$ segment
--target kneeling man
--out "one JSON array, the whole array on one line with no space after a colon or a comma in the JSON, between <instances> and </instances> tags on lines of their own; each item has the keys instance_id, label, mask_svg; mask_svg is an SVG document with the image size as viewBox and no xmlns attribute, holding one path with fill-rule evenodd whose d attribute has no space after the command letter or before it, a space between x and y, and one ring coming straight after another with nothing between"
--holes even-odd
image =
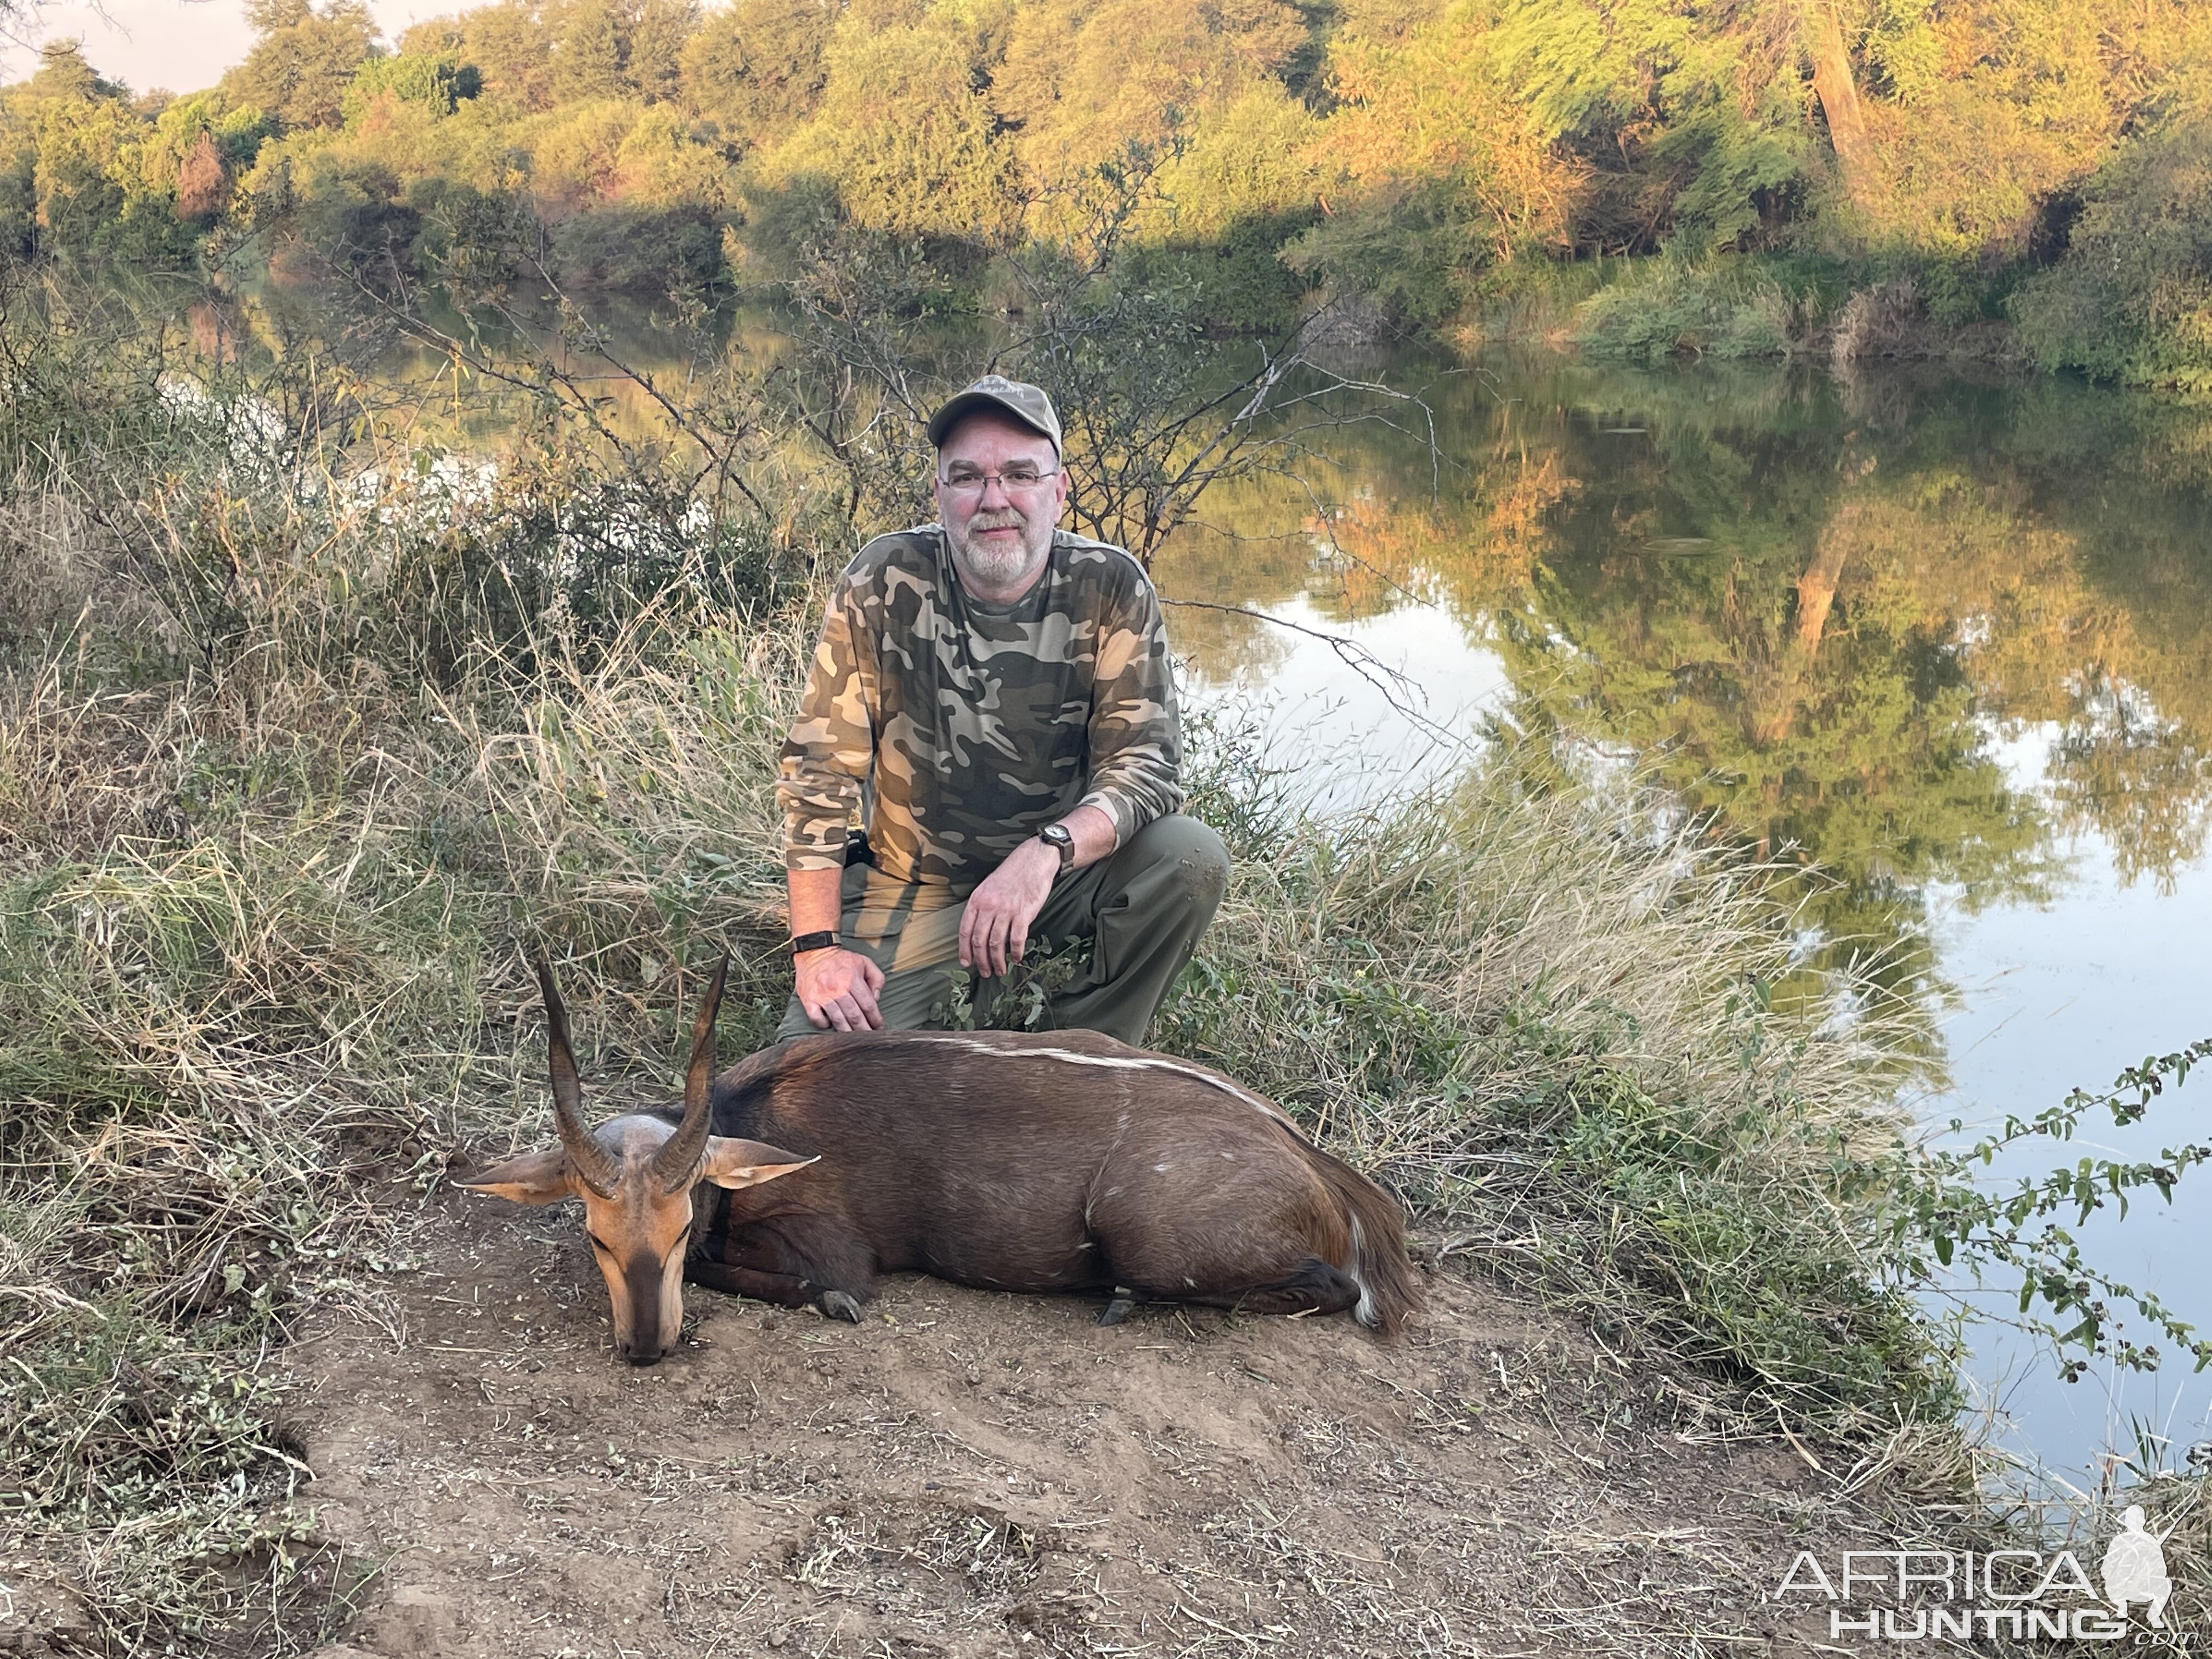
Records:
<instances>
[{"instance_id":1,"label":"kneeling man","mask_svg":"<svg viewBox=\"0 0 2212 1659\"><path fill-rule=\"evenodd\" d=\"M1087 941L1072 981L1052 990L1044 1012L1048 1027L1091 1029L1138 1045L1224 892L1229 860L1212 830L1182 815L1181 749L1172 669L1158 599L1129 554L1056 528L1068 492L1057 414L1042 389L992 375L951 398L931 419L939 523L872 539L843 573L830 597L800 709L780 761L796 984L778 1040L818 1030L917 1029L941 1022L958 976L975 975L977 1024L1014 1013L995 994L1030 943L1053 952ZM863 856L847 860L853 825L866 825Z\"/></svg>"}]
</instances>

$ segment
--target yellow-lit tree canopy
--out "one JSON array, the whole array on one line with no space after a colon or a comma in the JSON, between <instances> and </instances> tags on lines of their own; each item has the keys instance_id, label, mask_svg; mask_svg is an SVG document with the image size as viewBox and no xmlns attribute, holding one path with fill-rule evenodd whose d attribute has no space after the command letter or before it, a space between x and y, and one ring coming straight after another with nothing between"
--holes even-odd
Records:
<instances>
[{"instance_id":1,"label":"yellow-lit tree canopy","mask_svg":"<svg viewBox=\"0 0 2212 1659\"><path fill-rule=\"evenodd\" d=\"M554 268L577 283L714 286L793 202L856 228L983 254L1065 228L1100 168L1139 168L1151 182L1139 243L1182 252L1234 250L1279 307L1319 291L1415 324L1446 323L1594 257L1665 253L1668 267L1635 301L1598 307L1586 330L1598 349L1761 351L1838 318L1849 292L1876 287L1943 329L2013 319L2039 359L2135 380L2195 383L2212 374L2212 197L2200 186L2212 98L2212 4L2188 0L507 0L420 23L386 43L361 0L252 0L255 45L213 89L139 94L105 79L66 41L0 99L0 243L29 256L187 261L204 240L307 244L341 261L421 267L491 201L528 211ZM1758 274L1714 275L1748 257Z\"/></svg>"}]
</instances>

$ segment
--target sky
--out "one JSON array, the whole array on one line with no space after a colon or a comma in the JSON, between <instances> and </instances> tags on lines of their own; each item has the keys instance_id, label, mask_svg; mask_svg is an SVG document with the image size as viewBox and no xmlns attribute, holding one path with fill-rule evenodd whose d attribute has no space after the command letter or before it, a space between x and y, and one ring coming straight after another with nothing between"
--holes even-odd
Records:
<instances>
[{"instance_id":1,"label":"sky","mask_svg":"<svg viewBox=\"0 0 2212 1659\"><path fill-rule=\"evenodd\" d=\"M161 88L179 94L213 86L223 70L243 58L252 40L240 0L52 0L13 29L16 44L0 46L0 82L19 81L35 69L38 46L51 38L82 38L88 59L103 76L125 82L135 93ZM388 41L415 21L464 9L467 0L368 0Z\"/></svg>"}]
</instances>

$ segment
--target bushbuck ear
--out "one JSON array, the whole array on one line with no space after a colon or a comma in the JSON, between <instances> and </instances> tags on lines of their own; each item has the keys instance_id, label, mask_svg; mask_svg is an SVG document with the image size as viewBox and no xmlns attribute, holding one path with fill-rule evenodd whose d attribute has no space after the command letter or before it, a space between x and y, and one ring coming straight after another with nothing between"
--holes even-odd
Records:
<instances>
[{"instance_id":1,"label":"bushbuck ear","mask_svg":"<svg viewBox=\"0 0 2212 1659\"><path fill-rule=\"evenodd\" d=\"M565 1151L556 1146L518 1156L498 1165L471 1180L455 1183L467 1189L527 1205L542 1206L571 1196L575 1191Z\"/></svg>"},{"instance_id":2,"label":"bushbuck ear","mask_svg":"<svg viewBox=\"0 0 2212 1659\"><path fill-rule=\"evenodd\" d=\"M818 1156L805 1158L763 1143L743 1139L715 1136L708 1138L703 1168L703 1178L726 1188L739 1188L763 1183L801 1169L818 1160Z\"/></svg>"}]
</instances>

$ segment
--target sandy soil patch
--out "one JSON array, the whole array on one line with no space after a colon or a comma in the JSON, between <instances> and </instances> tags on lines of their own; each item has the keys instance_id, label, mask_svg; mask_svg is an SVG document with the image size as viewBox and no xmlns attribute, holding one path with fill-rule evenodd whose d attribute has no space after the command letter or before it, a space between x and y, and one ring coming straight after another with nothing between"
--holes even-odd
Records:
<instances>
[{"instance_id":1,"label":"sandy soil patch","mask_svg":"<svg viewBox=\"0 0 2212 1659\"><path fill-rule=\"evenodd\" d=\"M659 1367L634 1370L611 1360L604 1292L571 1217L497 1207L447 1194L424 1214L425 1268L384 1309L323 1316L292 1354L300 1429L326 1536L325 1630L356 1652L380 1656L813 1655L946 1659L997 1654L1438 1656L1801 1651L1809 1623L1763 1603L1797 1547L1839 1548L1846 1529L1821 1479L1789 1447L1727 1439L1697 1407L1570 1329L1477 1280L1433 1273L1431 1313L1395 1348L1341 1320L1282 1320L1156 1308L1103 1330L1089 1300L981 1294L914 1276L891 1279L858 1328L689 1288L685 1344Z\"/></svg>"}]
</instances>

